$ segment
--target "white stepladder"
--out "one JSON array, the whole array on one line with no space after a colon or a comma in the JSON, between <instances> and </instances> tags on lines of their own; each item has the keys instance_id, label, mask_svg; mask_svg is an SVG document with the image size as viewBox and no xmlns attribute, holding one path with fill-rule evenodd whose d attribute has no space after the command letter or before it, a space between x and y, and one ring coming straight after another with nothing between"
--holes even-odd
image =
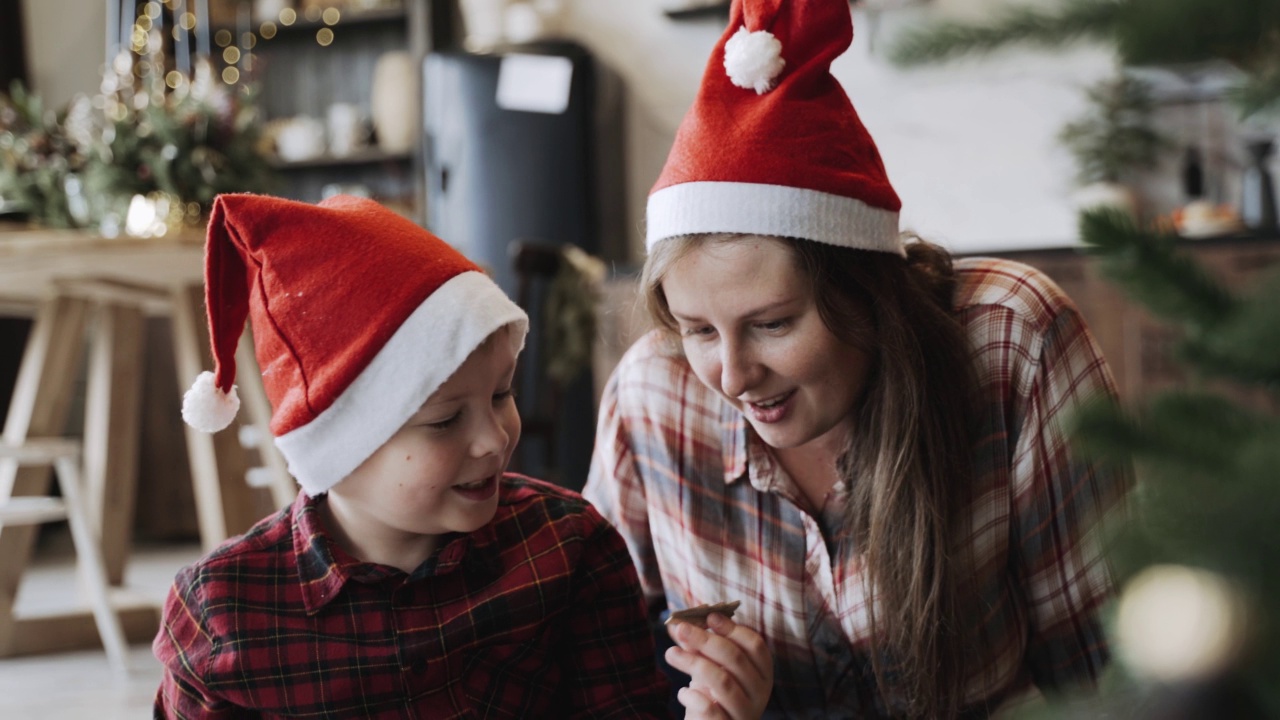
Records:
<instances>
[{"instance_id":1,"label":"white stepladder","mask_svg":"<svg viewBox=\"0 0 1280 720\"><path fill-rule=\"evenodd\" d=\"M118 673L127 673L127 643L119 617L110 601L105 564L101 546L90 522L88 509L85 503L80 469L81 447L79 441L63 438L29 438L17 445L0 441L0 463L16 462L19 467L52 466L62 497L44 496L0 496L0 525L36 525L64 520L68 522L76 555L77 566L108 660Z\"/></svg>"}]
</instances>

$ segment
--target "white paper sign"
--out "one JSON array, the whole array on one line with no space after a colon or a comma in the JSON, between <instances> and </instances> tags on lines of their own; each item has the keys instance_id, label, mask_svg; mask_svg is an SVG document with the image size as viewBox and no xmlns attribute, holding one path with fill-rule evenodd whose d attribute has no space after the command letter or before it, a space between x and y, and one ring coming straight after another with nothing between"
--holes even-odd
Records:
<instances>
[{"instance_id":1,"label":"white paper sign","mask_svg":"<svg viewBox=\"0 0 1280 720\"><path fill-rule=\"evenodd\" d=\"M554 56L519 54L512 54L503 57L499 70L496 103L501 108L507 110L556 114L563 114L568 108L573 70L572 62L569 58Z\"/></svg>"}]
</instances>

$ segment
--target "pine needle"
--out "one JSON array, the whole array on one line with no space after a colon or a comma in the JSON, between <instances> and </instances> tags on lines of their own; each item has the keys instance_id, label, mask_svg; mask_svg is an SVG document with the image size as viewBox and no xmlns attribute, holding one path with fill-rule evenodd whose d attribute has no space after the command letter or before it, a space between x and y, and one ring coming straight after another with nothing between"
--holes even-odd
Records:
<instances>
[{"instance_id":1,"label":"pine needle","mask_svg":"<svg viewBox=\"0 0 1280 720\"><path fill-rule=\"evenodd\" d=\"M890 48L890 58L894 63L905 66L921 65L978 53L989 53L1011 44L1025 44L1048 48L1059 48L1084 38L1107 39L1114 37L1121 16L1122 6L1118 0L1068 0L1060 10L1048 11L1026 7L1005 9L992 23L980 25L951 22L940 23L904 34Z\"/></svg>"},{"instance_id":2,"label":"pine needle","mask_svg":"<svg viewBox=\"0 0 1280 720\"><path fill-rule=\"evenodd\" d=\"M1119 210L1105 209L1085 212L1080 219L1081 236L1089 251L1101 259L1103 273L1120 285L1132 297L1160 317L1182 325L1191 339L1199 338L1209 329L1227 320L1237 307L1237 299L1191 258L1177 251L1175 238L1170 235L1149 232L1139 228L1127 214Z\"/></svg>"}]
</instances>

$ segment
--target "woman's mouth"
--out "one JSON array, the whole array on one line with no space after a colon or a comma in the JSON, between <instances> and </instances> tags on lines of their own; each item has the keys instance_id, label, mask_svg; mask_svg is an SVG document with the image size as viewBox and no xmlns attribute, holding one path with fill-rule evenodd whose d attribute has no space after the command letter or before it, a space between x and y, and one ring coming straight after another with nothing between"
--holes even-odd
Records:
<instances>
[{"instance_id":1,"label":"woman's mouth","mask_svg":"<svg viewBox=\"0 0 1280 720\"><path fill-rule=\"evenodd\" d=\"M743 402L744 406L755 421L761 423L770 424L779 422L785 418L794 404L795 389L760 402Z\"/></svg>"},{"instance_id":2,"label":"woman's mouth","mask_svg":"<svg viewBox=\"0 0 1280 720\"><path fill-rule=\"evenodd\" d=\"M489 499L496 491L500 473L482 479L452 486L452 490L468 500L478 502Z\"/></svg>"}]
</instances>

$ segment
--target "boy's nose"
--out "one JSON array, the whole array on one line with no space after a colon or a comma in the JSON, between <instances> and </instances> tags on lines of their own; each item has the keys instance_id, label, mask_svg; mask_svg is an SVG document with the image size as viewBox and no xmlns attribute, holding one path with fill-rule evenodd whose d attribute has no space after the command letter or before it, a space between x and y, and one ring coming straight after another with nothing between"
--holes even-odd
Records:
<instances>
[{"instance_id":1,"label":"boy's nose","mask_svg":"<svg viewBox=\"0 0 1280 720\"><path fill-rule=\"evenodd\" d=\"M511 437L504 425L501 413L490 411L478 420L478 424L472 445L472 453L474 457L480 458L492 455L503 455L508 448Z\"/></svg>"}]
</instances>

